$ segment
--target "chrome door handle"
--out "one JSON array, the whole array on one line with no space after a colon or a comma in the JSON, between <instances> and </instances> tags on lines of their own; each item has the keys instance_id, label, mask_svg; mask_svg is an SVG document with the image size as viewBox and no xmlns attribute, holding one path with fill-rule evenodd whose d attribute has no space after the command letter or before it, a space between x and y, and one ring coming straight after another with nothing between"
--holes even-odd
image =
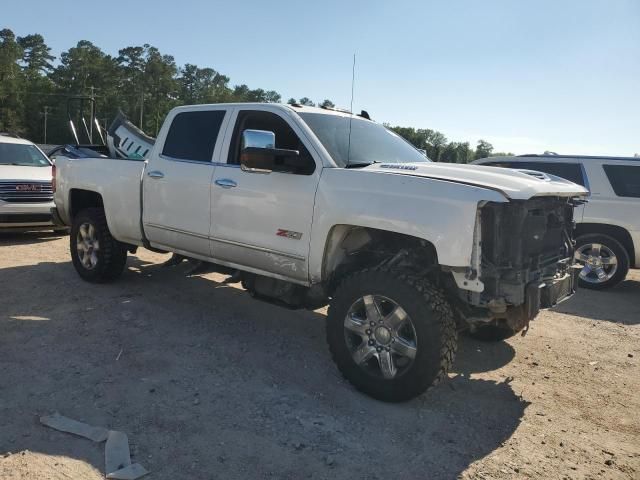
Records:
<instances>
[{"instance_id":1,"label":"chrome door handle","mask_svg":"<svg viewBox=\"0 0 640 480\"><path fill-rule=\"evenodd\" d=\"M155 179L159 179L164 178L164 174L162 172L158 171L150 171L146 174L150 177Z\"/></svg>"},{"instance_id":2,"label":"chrome door handle","mask_svg":"<svg viewBox=\"0 0 640 480\"><path fill-rule=\"evenodd\" d=\"M224 179L217 179L215 180L215 184L224 188L232 188L237 186L237 184L234 180L228 179L222 178Z\"/></svg>"}]
</instances>

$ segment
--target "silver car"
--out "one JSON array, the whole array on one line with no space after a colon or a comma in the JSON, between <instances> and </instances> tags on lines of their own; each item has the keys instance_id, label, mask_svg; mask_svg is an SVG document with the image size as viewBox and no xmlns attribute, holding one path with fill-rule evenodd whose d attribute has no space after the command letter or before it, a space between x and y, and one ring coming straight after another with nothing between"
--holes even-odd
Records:
<instances>
[{"instance_id":1,"label":"silver car","mask_svg":"<svg viewBox=\"0 0 640 480\"><path fill-rule=\"evenodd\" d=\"M52 163L44 153L34 144L26 140L0 134L0 231L15 230L56 230L62 228L55 225L50 208L54 207L52 187Z\"/></svg>"}]
</instances>

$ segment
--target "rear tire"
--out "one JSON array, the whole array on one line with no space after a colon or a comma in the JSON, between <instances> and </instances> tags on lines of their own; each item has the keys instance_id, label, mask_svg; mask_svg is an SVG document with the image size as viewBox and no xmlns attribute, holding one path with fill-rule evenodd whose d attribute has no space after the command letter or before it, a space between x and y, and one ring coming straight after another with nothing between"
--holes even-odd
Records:
<instances>
[{"instance_id":1,"label":"rear tire","mask_svg":"<svg viewBox=\"0 0 640 480\"><path fill-rule=\"evenodd\" d=\"M127 255L126 245L113 238L108 228L104 210L100 208L89 208L81 211L74 219L70 235L70 251L73 265L80 276L86 281L96 283L103 283L112 281L121 275L126 263Z\"/></svg>"},{"instance_id":2,"label":"rear tire","mask_svg":"<svg viewBox=\"0 0 640 480\"><path fill-rule=\"evenodd\" d=\"M420 395L430 387L445 378L453 362L457 348L457 330L452 310L441 291L425 280L415 280L399 273L380 270L365 270L352 274L339 284L330 303L327 320L327 341L333 358L342 375L359 390L379 400L390 402L406 401Z\"/></svg>"},{"instance_id":3,"label":"rear tire","mask_svg":"<svg viewBox=\"0 0 640 480\"><path fill-rule=\"evenodd\" d=\"M624 280L629 270L630 263L629 254L621 243L613 237L603 234L585 234L576 239L576 261L585 266L579 275L579 286L586 289L599 290L611 288ZM604 274L598 275L600 268ZM615 261L614 266L610 263Z\"/></svg>"}]
</instances>

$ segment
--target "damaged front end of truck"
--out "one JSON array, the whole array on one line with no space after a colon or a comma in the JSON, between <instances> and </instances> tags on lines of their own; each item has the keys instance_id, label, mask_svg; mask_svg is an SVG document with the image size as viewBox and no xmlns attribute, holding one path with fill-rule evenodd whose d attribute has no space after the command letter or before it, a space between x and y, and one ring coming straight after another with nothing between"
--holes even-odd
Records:
<instances>
[{"instance_id":1,"label":"damaged front end of truck","mask_svg":"<svg viewBox=\"0 0 640 480\"><path fill-rule=\"evenodd\" d=\"M526 332L530 323L542 309L551 307L575 294L578 271L574 266L573 209L581 200L563 197L536 197L526 200L512 200L506 203L486 202L479 207L476 220L471 269L451 271L458 288L457 308L471 332L487 327L497 328L505 332Z\"/></svg>"}]
</instances>

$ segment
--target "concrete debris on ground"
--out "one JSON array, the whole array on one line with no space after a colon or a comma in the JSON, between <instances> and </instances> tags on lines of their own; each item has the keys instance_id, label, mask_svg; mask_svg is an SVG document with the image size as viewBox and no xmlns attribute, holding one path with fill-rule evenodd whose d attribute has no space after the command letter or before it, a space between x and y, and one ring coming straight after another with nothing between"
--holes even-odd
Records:
<instances>
[{"instance_id":1,"label":"concrete debris on ground","mask_svg":"<svg viewBox=\"0 0 640 480\"><path fill-rule=\"evenodd\" d=\"M135 480L149 473L140 463L135 463L114 472L107 474L106 477L108 479L125 480Z\"/></svg>"},{"instance_id":2,"label":"concrete debris on ground","mask_svg":"<svg viewBox=\"0 0 640 480\"><path fill-rule=\"evenodd\" d=\"M137 463L132 464L131 461L128 439L127 435L123 432L111 430L101 427L97 427L86 424L61 415L57 411L54 414L40 417L40 422L44 425L63 432L70 433L86 438L98 443L105 441L105 470L107 479L128 480L135 480L149 473L141 464Z\"/></svg>"},{"instance_id":3,"label":"concrete debris on ground","mask_svg":"<svg viewBox=\"0 0 640 480\"><path fill-rule=\"evenodd\" d=\"M107 475L129 466L131 465L131 461L128 441L128 437L125 433L117 431L109 431L105 446L105 471Z\"/></svg>"},{"instance_id":4,"label":"concrete debris on ground","mask_svg":"<svg viewBox=\"0 0 640 480\"><path fill-rule=\"evenodd\" d=\"M52 415L40 417L40 422L44 425L57 430L77 435L91 440L98 443L106 440L109 432L107 429L100 427L96 427L77 421L61 415L57 411Z\"/></svg>"}]
</instances>

